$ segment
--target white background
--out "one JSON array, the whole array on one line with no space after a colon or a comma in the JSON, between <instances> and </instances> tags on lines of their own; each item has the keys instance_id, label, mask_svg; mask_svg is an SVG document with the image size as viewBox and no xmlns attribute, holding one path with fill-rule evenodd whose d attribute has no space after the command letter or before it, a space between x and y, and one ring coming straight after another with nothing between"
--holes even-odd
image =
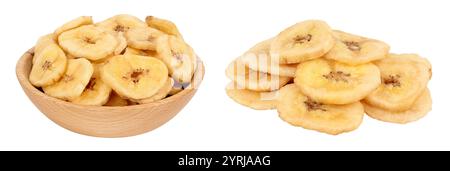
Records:
<instances>
[{"instance_id":1,"label":"white background","mask_svg":"<svg viewBox=\"0 0 450 171\"><path fill-rule=\"evenodd\" d=\"M450 129L449 96L450 29L448 1L398 1L386 0L370 1L312 1L284 0L258 1L226 0L220 1L200 0L184 1L180 0L140 1L125 0L119 1L96 1L90 0L56 1L45 0L33 1L1 1L0 8L1 59L0 66L1 81L0 150L450 150ZM52 32L55 28L69 20L82 15L92 15L97 22L119 13L127 13L143 18L147 15L170 19L176 23L186 39L204 61L206 66L206 75L198 93L184 109L172 120L154 131L134 137L115 139L95 138L77 134L64 129L55 124L40 113L23 92L15 76L15 65L20 56L34 44L39 36ZM423 120L405 125L383 123L365 116L362 126L355 131L337 136L332 136L291 126L279 119L276 111L255 111L237 104L226 96L224 88L228 81L225 76L224 71L229 62L256 43L277 34L281 30L295 23L307 19L323 19L334 28L383 40L391 45L392 52L401 53L417 53L429 59L433 66L433 78L429 84L433 99L433 110Z\"/></svg>"}]
</instances>

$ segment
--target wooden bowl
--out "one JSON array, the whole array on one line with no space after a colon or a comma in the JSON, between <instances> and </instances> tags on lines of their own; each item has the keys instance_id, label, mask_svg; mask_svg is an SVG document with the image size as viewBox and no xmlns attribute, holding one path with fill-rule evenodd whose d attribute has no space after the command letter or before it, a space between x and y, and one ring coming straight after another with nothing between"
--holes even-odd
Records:
<instances>
[{"instance_id":1,"label":"wooden bowl","mask_svg":"<svg viewBox=\"0 0 450 171\"><path fill-rule=\"evenodd\" d=\"M69 130L86 135L100 137L126 137L141 134L157 128L167 122L177 114L190 100L194 95L202 80L204 75L204 68L203 63L199 62L198 68L194 75L192 84L184 90L174 95L159 101L147 104L128 106L91 106L79 105L64 101L47 95L42 92L31 84L28 79L32 64L33 49L31 49L24 54L17 63L16 70L17 77L25 93L38 109L50 119L57 124Z\"/></svg>"}]
</instances>

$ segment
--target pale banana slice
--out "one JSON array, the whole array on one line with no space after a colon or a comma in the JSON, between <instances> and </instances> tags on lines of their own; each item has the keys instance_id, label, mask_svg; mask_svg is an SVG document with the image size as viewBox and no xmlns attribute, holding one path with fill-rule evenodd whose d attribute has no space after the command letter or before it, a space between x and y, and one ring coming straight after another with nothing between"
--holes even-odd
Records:
<instances>
[{"instance_id":1,"label":"pale banana slice","mask_svg":"<svg viewBox=\"0 0 450 171\"><path fill-rule=\"evenodd\" d=\"M65 72L63 77L56 83L49 86L43 87L44 92L49 95L53 97L61 99L66 100L74 99L80 96L83 92L86 86L87 86L94 71L93 65L87 60L83 58L77 59L69 59L67 63L67 68Z\"/></svg>"},{"instance_id":2,"label":"pale banana slice","mask_svg":"<svg viewBox=\"0 0 450 171\"><path fill-rule=\"evenodd\" d=\"M181 39L183 39L183 38L176 25L172 22L168 20L163 19L152 16L147 16L145 20L145 21L149 27L151 27L161 31L169 35L172 35L177 37Z\"/></svg>"},{"instance_id":3,"label":"pale banana slice","mask_svg":"<svg viewBox=\"0 0 450 171\"><path fill-rule=\"evenodd\" d=\"M281 119L295 126L299 126L308 129L314 130L325 133L335 135L357 129L362 122L364 114L364 109L362 104L358 102L342 105L328 105L317 102L302 94L300 88L293 84L289 84L282 88L279 95L277 109Z\"/></svg>"},{"instance_id":4,"label":"pale banana slice","mask_svg":"<svg viewBox=\"0 0 450 171\"><path fill-rule=\"evenodd\" d=\"M52 44L57 44L54 38L54 35L52 34L48 34L39 38L36 44L35 43L34 52L35 56L39 56L38 54L45 48L49 45ZM37 59L33 57L32 63L34 64L36 60Z\"/></svg>"},{"instance_id":5,"label":"pale banana slice","mask_svg":"<svg viewBox=\"0 0 450 171\"><path fill-rule=\"evenodd\" d=\"M60 79L64 73L66 69L67 63L67 58L62 49L55 44L50 44L44 48L34 55L33 60L35 61L32 67L29 77L30 82L35 86L39 87L52 85Z\"/></svg>"},{"instance_id":6,"label":"pale banana slice","mask_svg":"<svg viewBox=\"0 0 450 171\"><path fill-rule=\"evenodd\" d=\"M241 62L236 60L229 64L226 70L226 76L237 84L241 88L256 91L271 91L279 89L283 86L287 84L291 79L290 77L278 76L252 70L247 67Z\"/></svg>"},{"instance_id":7,"label":"pale banana slice","mask_svg":"<svg viewBox=\"0 0 450 171\"><path fill-rule=\"evenodd\" d=\"M428 89L425 89L416 100L412 106L408 109L407 110L398 112L392 111L387 110L370 105L363 102L364 108L366 113L371 117L378 120L388 122L405 124L406 123L412 122L418 120L423 117L430 111L431 111L432 105L432 101L430 93Z\"/></svg>"},{"instance_id":8,"label":"pale banana slice","mask_svg":"<svg viewBox=\"0 0 450 171\"><path fill-rule=\"evenodd\" d=\"M108 102L105 104L103 105L106 106L126 106L128 105L128 101L127 100L122 98L113 91L110 95Z\"/></svg>"},{"instance_id":9,"label":"pale banana slice","mask_svg":"<svg viewBox=\"0 0 450 171\"><path fill-rule=\"evenodd\" d=\"M147 27L147 24L138 18L137 17L125 14L121 14L112 17L101 22L94 24L97 26L113 34L117 34L120 32L126 32L130 29L132 28L143 27Z\"/></svg>"},{"instance_id":10,"label":"pale banana slice","mask_svg":"<svg viewBox=\"0 0 450 171\"><path fill-rule=\"evenodd\" d=\"M323 57L335 60L339 62L345 63L351 65L355 65L367 63L384 58L388 55L390 49L389 45L381 41L367 38L335 30L333 33L334 37L337 39L335 46Z\"/></svg>"},{"instance_id":11,"label":"pale banana slice","mask_svg":"<svg viewBox=\"0 0 450 171\"><path fill-rule=\"evenodd\" d=\"M159 91L164 85L168 77L168 70L164 63L157 58L134 55L118 55L120 56L115 56L108 60L103 66L101 70L101 76L102 80L121 96L130 99L142 99L151 97Z\"/></svg>"},{"instance_id":12,"label":"pale banana slice","mask_svg":"<svg viewBox=\"0 0 450 171\"><path fill-rule=\"evenodd\" d=\"M295 83L302 91L306 95L317 101L327 104L347 104L356 102L364 98L374 90L381 84L379 69L373 64L369 63L355 66L348 65L325 59L316 59L299 64L294 81Z\"/></svg>"},{"instance_id":13,"label":"pale banana slice","mask_svg":"<svg viewBox=\"0 0 450 171\"><path fill-rule=\"evenodd\" d=\"M37 53L41 51L45 48L50 44L57 44L54 38L53 34L46 34L48 35L41 36L36 43L34 48L34 52Z\"/></svg>"},{"instance_id":14,"label":"pale banana slice","mask_svg":"<svg viewBox=\"0 0 450 171\"><path fill-rule=\"evenodd\" d=\"M234 82L232 82L227 85L226 90L227 95L236 102L242 105L258 110L266 110L275 109L277 104L277 98L278 94L277 90L269 92L261 92L244 89L239 88Z\"/></svg>"},{"instance_id":15,"label":"pale banana slice","mask_svg":"<svg viewBox=\"0 0 450 171\"><path fill-rule=\"evenodd\" d=\"M84 25L89 25L93 24L93 20L91 16L81 16L79 17L74 19L66 23L58 28L54 31L54 38L57 39L57 38L60 34L64 32L72 29L77 28Z\"/></svg>"},{"instance_id":16,"label":"pale banana slice","mask_svg":"<svg viewBox=\"0 0 450 171\"><path fill-rule=\"evenodd\" d=\"M155 51L156 49L156 42L159 37L165 34L160 31L149 27L138 27L136 28L130 28L125 34L127 39L128 45L136 49L145 50L150 50Z\"/></svg>"},{"instance_id":17,"label":"pale banana slice","mask_svg":"<svg viewBox=\"0 0 450 171\"><path fill-rule=\"evenodd\" d=\"M159 90L158 91L157 93L152 96L148 98L142 99L129 99L129 100L140 104L144 104L154 102L162 99L166 97L168 97L167 96L171 90L174 83L173 79L169 77L168 78L166 82L163 87Z\"/></svg>"},{"instance_id":18,"label":"pale banana slice","mask_svg":"<svg viewBox=\"0 0 450 171\"><path fill-rule=\"evenodd\" d=\"M127 39L125 37L123 32L119 32L121 33L118 33L116 37L118 42L117 47L115 49L113 54L115 55L119 55L122 54L127 47L128 46Z\"/></svg>"},{"instance_id":19,"label":"pale banana slice","mask_svg":"<svg viewBox=\"0 0 450 171\"><path fill-rule=\"evenodd\" d=\"M403 111L410 108L423 90L425 89L431 75L430 68L423 59L417 55L411 54L407 54L399 55L391 54L386 59L374 62L380 70L382 83L378 88L365 98L365 102L373 106L391 111Z\"/></svg>"},{"instance_id":20,"label":"pale banana slice","mask_svg":"<svg viewBox=\"0 0 450 171\"><path fill-rule=\"evenodd\" d=\"M157 50L158 56L167 66L169 70L170 76L176 81L182 83L187 83L191 82L192 77L195 71L197 59L195 54L192 48L181 39L173 36L162 35L157 40Z\"/></svg>"},{"instance_id":21,"label":"pale banana slice","mask_svg":"<svg viewBox=\"0 0 450 171\"><path fill-rule=\"evenodd\" d=\"M237 59L248 67L253 70L268 73L273 75L277 75L290 77L294 77L297 65L298 64L279 64L278 58L270 58L270 46L272 42L273 38L266 40L257 44L244 54Z\"/></svg>"},{"instance_id":22,"label":"pale banana slice","mask_svg":"<svg viewBox=\"0 0 450 171\"><path fill-rule=\"evenodd\" d=\"M118 44L116 37L109 33L102 30L91 25L86 25L88 26L83 26L67 31L63 33L58 37L58 41L61 46L65 51L74 56L79 57L86 58L90 60L98 60L106 57L113 54Z\"/></svg>"},{"instance_id":23,"label":"pale banana slice","mask_svg":"<svg viewBox=\"0 0 450 171\"><path fill-rule=\"evenodd\" d=\"M109 86L104 83L100 77L100 70L102 65L100 64L94 64L94 71L90 80L83 92L79 97L72 99L68 100L76 104L85 105L89 105L100 106L105 104L108 100L112 90Z\"/></svg>"},{"instance_id":24,"label":"pale banana slice","mask_svg":"<svg viewBox=\"0 0 450 171\"><path fill-rule=\"evenodd\" d=\"M335 44L335 40L332 35L332 31L328 25L324 21L316 20L308 20L296 24L288 28L280 33L273 41L271 45L271 57L277 59L280 64L286 64L299 63L304 61L313 59L318 58L326 54Z\"/></svg>"}]
</instances>

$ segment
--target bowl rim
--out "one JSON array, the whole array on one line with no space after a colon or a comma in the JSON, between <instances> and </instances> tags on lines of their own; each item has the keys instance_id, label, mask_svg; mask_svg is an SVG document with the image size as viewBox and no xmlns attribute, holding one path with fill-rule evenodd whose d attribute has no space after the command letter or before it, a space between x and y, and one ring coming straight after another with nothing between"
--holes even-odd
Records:
<instances>
[{"instance_id":1,"label":"bowl rim","mask_svg":"<svg viewBox=\"0 0 450 171\"><path fill-rule=\"evenodd\" d=\"M200 85L203 80L205 72L205 68L202 60L197 56L197 66L196 70L193 75L191 83L189 86L178 93L169 97L153 102L144 104L121 106L102 106L84 105L76 104L50 96L41 91L30 83L29 79L26 76L25 69L26 71L25 65L28 59L30 63L34 54L34 47L27 51L21 56L16 65L16 75L19 82L24 89L28 89L30 93L36 96L40 96L46 100L54 103L76 108L91 109L95 110L100 109L139 109L155 107L159 106L160 104L169 103L174 101L198 89Z\"/></svg>"}]
</instances>

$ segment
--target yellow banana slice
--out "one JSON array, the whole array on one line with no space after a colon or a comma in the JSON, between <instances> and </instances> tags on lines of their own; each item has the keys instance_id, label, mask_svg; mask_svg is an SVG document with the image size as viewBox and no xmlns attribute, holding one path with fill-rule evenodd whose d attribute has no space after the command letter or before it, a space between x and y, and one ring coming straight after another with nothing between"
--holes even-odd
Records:
<instances>
[{"instance_id":1,"label":"yellow banana slice","mask_svg":"<svg viewBox=\"0 0 450 171\"><path fill-rule=\"evenodd\" d=\"M162 35L157 40L157 50L158 56L167 66L169 70L170 76L178 82L183 83L187 83L191 82L192 77L194 73L197 61L196 56L192 48L182 40L176 37L172 36Z\"/></svg>"},{"instance_id":2,"label":"yellow banana slice","mask_svg":"<svg viewBox=\"0 0 450 171\"><path fill-rule=\"evenodd\" d=\"M347 104L356 102L364 98L381 84L379 69L371 63L354 66L339 63L331 60L321 59L316 59L299 64L294 81L297 86L299 86L303 93L315 100L327 104Z\"/></svg>"},{"instance_id":3,"label":"yellow banana slice","mask_svg":"<svg viewBox=\"0 0 450 171\"><path fill-rule=\"evenodd\" d=\"M47 34L49 35L45 35L39 38L36 44L35 43L34 52L35 56L40 56L36 54L40 53L44 48L51 44L57 44L54 38L54 35L52 34ZM34 64L36 60L37 59L33 57L32 63Z\"/></svg>"},{"instance_id":4,"label":"yellow banana slice","mask_svg":"<svg viewBox=\"0 0 450 171\"><path fill-rule=\"evenodd\" d=\"M159 90L158 91L157 93L152 96L148 98L142 99L129 99L129 100L140 104L144 104L154 102L162 99L166 97L168 97L167 96L171 90L174 83L173 79L169 77L168 78L166 82L163 87Z\"/></svg>"},{"instance_id":5,"label":"yellow banana slice","mask_svg":"<svg viewBox=\"0 0 450 171\"><path fill-rule=\"evenodd\" d=\"M430 93L428 89L425 89L416 100L412 106L408 109L407 110L398 112L386 110L381 108L375 107L372 106L363 102L364 108L367 114L371 117L378 120L388 122L405 124L406 123L412 122L418 120L423 117L430 111L431 111L432 106L432 102Z\"/></svg>"},{"instance_id":6,"label":"yellow banana slice","mask_svg":"<svg viewBox=\"0 0 450 171\"><path fill-rule=\"evenodd\" d=\"M69 59L67 62L67 68L65 72L63 77L56 83L49 86L43 87L44 92L49 95L53 97L61 99L66 100L74 99L80 96L83 92L86 86L87 86L94 71L93 66L89 61L83 58L77 59Z\"/></svg>"},{"instance_id":7,"label":"yellow banana slice","mask_svg":"<svg viewBox=\"0 0 450 171\"><path fill-rule=\"evenodd\" d=\"M93 21L91 16L81 16L79 17L74 19L56 29L54 32L55 39L57 39L57 38L60 34L64 32L72 29L77 28L84 25L89 25L93 24Z\"/></svg>"},{"instance_id":8,"label":"yellow banana slice","mask_svg":"<svg viewBox=\"0 0 450 171\"><path fill-rule=\"evenodd\" d=\"M121 14L112 17L104 21L95 24L97 26L107 31L112 34L117 34L120 32L126 32L130 29L132 28L143 27L147 27L147 24L139 19L139 18L129 15L125 14Z\"/></svg>"},{"instance_id":9,"label":"yellow banana slice","mask_svg":"<svg viewBox=\"0 0 450 171\"><path fill-rule=\"evenodd\" d=\"M108 101L104 106L126 106L128 105L128 101L127 100L122 98L113 91L110 96L109 100Z\"/></svg>"},{"instance_id":10,"label":"yellow banana slice","mask_svg":"<svg viewBox=\"0 0 450 171\"><path fill-rule=\"evenodd\" d=\"M345 63L351 65L355 65L362 64L381 59L386 57L389 51L390 47L385 43L381 41L367 38L351 34L335 30L337 31L333 31L333 35L337 40L335 46L323 57L335 60L339 62Z\"/></svg>"},{"instance_id":11,"label":"yellow banana slice","mask_svg":"<svg viewBox=\"0 0 450 171\"><path fill-rule=\"evenodd\" d=\"M279 95L277 109L281 119L295 126L299 126L308 129L314 130L325 133L335 135L357 129L362 122L364 114L364 109L362 104L358 102L342 105L328 105L317 102L302 94L300 88L293 84L289 84L282 88Z\"/></svg>"},{"instance_id":12,"label":"yellow banana slice","mask_svg":"<svg viewBox=\"0 0 450 171\"><path fill-rule=\"evenodd\" d=\"M41 51L45 48L50 44L56 44L56 43L55 39L52 38L54 38L53 34L46 34L48 35L41 36L36 43L34 48L34 52L37 53Z\"/></svg>"},{"instance_id":13,"label":"yellow banana slice","mask_svg":"<svg viewBox=\"0 0 450 171\"><path fill-rule=\"evenodd\" d=\"M328 25L324 21L316 20L310 20L301 22L294 25L281 32L273 41L271 45L271 57L277 59L280 64L286 64L299 63L308 60L318 58L322 56L328 52L334 45L335 41L332 35L332 31Z\"/></svg>"},{"instance_id":14,"label":"yellow banana slice","mask_svg":"<svg viewBox=\"0 0 450 171\"><path fill-rule=\"evenodd\" d=\"M168 20L163 19L152 16L147 16L145 20L145 21L149 27L151 27L161 31L169 35L172 35L177 37L181 39L183 39L183 38L176 25L172 22Z\"/></svg>"},{"instance_id":15,"label":"yellow banana slice","mask_svg":"<svg viewBox=\"0 0 450 171\"><path fill-rule=\"evenodd\" d=\"M86 58L90 60L98 60L106 57L113 54L118 44L116 37L102 30L91 25L86 25L88 26L83 26L67 31L63 33L58 37L58 41L60 45L65 51L74 56L79 57Z\"/></svg>"},{"instance_id":16,"label":"yellow banana slice","mask_svg":"<svg viewBox=\"0 0 450 171\"><path fill-rule=\"evenodd\" d=\"M234 82L228 84L226 88L226 92L228 96L236 102L242 105L258 110L266 110L275 109L277 104L277 97L278 93L277 91L267 92L261 92L244 89L239 88Z\"/></svg>"},{"instance_id":17,"label":"yellow banana slice","mask_svg":"<svg viewBox=\"0 0 450 171\"><path fill-rule=\"evenodd\" d=\"M112 90L109 86L104 83L100 77L100 72L101 64L94 64L94 72L91 77L89 82L85 88L82 94L78 97L73 99L68 100L76 104L87 105L91 105L100 106L105 104L108 100Z\"/></svg>"},{"instance_id":18,"label":"yellow banana slice","mask_svg":"<svg viewBox=\"0 0 450 171\"><path fill-rule=\"evenodd\" d=\"M120 55L118 56L114 56L105 63L101 70L101 76L102 80L121 96L130 99L142 99L150 97L158 92L164 85L168 77L168 70L164 63L155 58L135 55Z\"/></svg>"},{"instance_id":19,"label":"yellow banana slice","mask_svg":"<svg viewBox=\"0 0 450 171\"><path fill-rule=\"evenodd\" d=\"M165 34L155 29L148 27L139 27L137 28L131 28L126 32L126 36L128 44L131 47L142 50L152 50L152 51L156 50L156 42L159 37Z\"/></svg>"},{"instance_id":20,"label":"yellow banana slice","mask_svg":"<svg viewBox=\"0 0 450 171\"><path fill-rule=\"evenodd\" d=\"M270 57L270 46L272 42L273 38L266 40L257 44L248 51L243 55L238 58L239 61L243 63L248 67L253 70L268 73L273 75L277 75L290 77L294 77L297 65L298 64L279 64L277 60L278 58L274 59Z\"/></svg>"},{"instance_id":21,"label":"yellow banana slice","mask_svg":"<svg viewBox=\"0 0 450 171\"><path fill-rule=\"evenodd\" d=\"M278 76L252 70L247 67L239 61L234 61L230 63L226 70L226 76L233 81L242 89L246 89L256 91L271 91L276 90L287 84L291 79L290 77Z\"/></svg>"},{"instance_id":22,"label":"yellow banana slice","mask_svg":"<svg viewBox=\"0 0 450 171\"><path fill-rule=\"evenodd\" d=\"M429 66L427 66L426 62L417 55L411 54L406 54L400 55L390 54L388 57L374 63L380 68L382 84L378 88L365 98L365 102L373 106L391 111L403 111L410 108L423 90L425 89L431 75Z\"/></svg>"},{"instance_id":23,"label":"yellow banana slice","mask_svg":"<svg viewBox=\"0 0 450 171\"><path fill-rule=\"evenodd\" d=\"M34 55L33 60L35 61L32 67L29 77L30 82L35 86L39 87L52 85L60 79L64 73L66 69L67 62L67 58L64 53L62 49L55 44L50 44L44 48Z\"/></svg>"}]
</instances>

